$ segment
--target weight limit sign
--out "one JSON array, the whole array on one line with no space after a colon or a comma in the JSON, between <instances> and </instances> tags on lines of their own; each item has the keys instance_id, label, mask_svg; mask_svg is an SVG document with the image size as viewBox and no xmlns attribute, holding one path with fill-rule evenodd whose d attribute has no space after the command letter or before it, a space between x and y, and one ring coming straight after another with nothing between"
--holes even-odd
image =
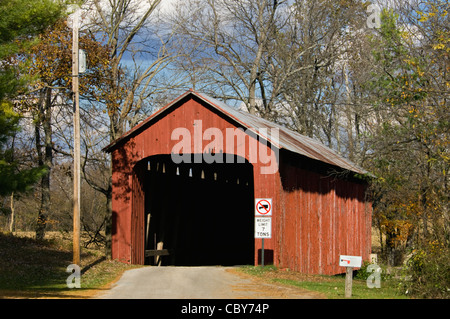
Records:
<instances>
[{"instance_id":1,"label":"weight limit sign","mask_svg":"<svg viewBox=\"0 0 450 319\"><path fill-rule=\"evenodd\" d=\"M272 238L272 227L271 222L272 222L270 217L255 217L255 238L262 238L260 239L268 238Z\"/></svg>"}]
</instances>

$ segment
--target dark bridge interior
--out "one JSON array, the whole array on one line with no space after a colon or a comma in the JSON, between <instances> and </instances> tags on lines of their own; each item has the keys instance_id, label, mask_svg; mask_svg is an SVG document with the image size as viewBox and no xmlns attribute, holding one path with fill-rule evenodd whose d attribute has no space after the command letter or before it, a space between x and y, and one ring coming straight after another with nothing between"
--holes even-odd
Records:
<instances>
[{"instance_id":1,"label":"dark bridge interior","mask_svg":"<svg viewBox=\"0 0 450 319\"><path fill-rule=\"evenodd\" d=\"M254 200L253 185L253 166L239 157L234 156L234 163L187 163L175 164L169 155L158 155L147 158L144 181L145 197L145 236L146 264L159 265L195 266L204 265L241 265L254 263L254 219L253 204Z\"/></svg>"}]
</instances>

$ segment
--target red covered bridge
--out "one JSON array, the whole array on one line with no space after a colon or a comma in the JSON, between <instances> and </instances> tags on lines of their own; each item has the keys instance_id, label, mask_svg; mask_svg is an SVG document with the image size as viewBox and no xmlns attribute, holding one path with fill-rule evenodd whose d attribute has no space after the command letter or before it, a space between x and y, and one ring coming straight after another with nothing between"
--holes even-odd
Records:
<instances>
[{"instance_id":1,"label":"red covered bridge","mask_svg":"<svg viewBox=\"0 0 450 319\"><path fill-rule=\"evenodd\" d=\"M355 176L367 173L316 141L273 123L235 109L206 95L190 90L165 106L105 148L112 156L112 179L113 187L112 208L113 218L112 255L114 259L134 264L193 265L236 265L261 263L261 239L254 238L255 198L272 198L272 237L264 242L265 262L305 273L318 274L336 274L346 271L338 265L340 255L357 255L368 261L371 250L371 204L365 197L366 183Z\"/></svg>"}]
</instances>

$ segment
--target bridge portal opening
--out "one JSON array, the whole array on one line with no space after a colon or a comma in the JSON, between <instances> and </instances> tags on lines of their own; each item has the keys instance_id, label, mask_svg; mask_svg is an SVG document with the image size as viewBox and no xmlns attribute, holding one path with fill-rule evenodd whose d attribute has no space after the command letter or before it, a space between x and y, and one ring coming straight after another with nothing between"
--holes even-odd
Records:
<instances>
[{"instance_id":1,"label":"bridge portal opening","mask_svg":"<svg viewBox=\"0 0 450 319\"><path fill-rule=\"evenodd\" d=\"M254 201L253 164L235 155L233 163L194 163L194 153L191 163L175 164L169 155L160 155L149 157L140 164L146 166L140 169L145 195L144 229L145 264L154 265L198 266L203 265L220 265L224 266L254 264L254 218L253 205Z\"/></svg>"}]
</instances>

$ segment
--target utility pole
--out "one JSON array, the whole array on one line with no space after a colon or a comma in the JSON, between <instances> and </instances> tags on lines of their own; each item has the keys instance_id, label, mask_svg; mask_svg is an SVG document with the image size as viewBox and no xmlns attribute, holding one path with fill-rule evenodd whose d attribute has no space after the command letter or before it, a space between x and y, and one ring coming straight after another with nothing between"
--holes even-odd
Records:
<instances>
[{"instance_id":1,"label":"utility pole","mask_svg":"<svg viewBox=\"0 0 450 319\"><path fill-rule=\"evenodd\" d=\"M78 9L74 12L73 23L73 35L72 58L72 80L73 102L74 139L74 143L73 178L73 263L80 266L80 180L80 123L79 100L79 49L78 45L79 31L79 20L80 10Z\"/></svg>"}]
</instances>

